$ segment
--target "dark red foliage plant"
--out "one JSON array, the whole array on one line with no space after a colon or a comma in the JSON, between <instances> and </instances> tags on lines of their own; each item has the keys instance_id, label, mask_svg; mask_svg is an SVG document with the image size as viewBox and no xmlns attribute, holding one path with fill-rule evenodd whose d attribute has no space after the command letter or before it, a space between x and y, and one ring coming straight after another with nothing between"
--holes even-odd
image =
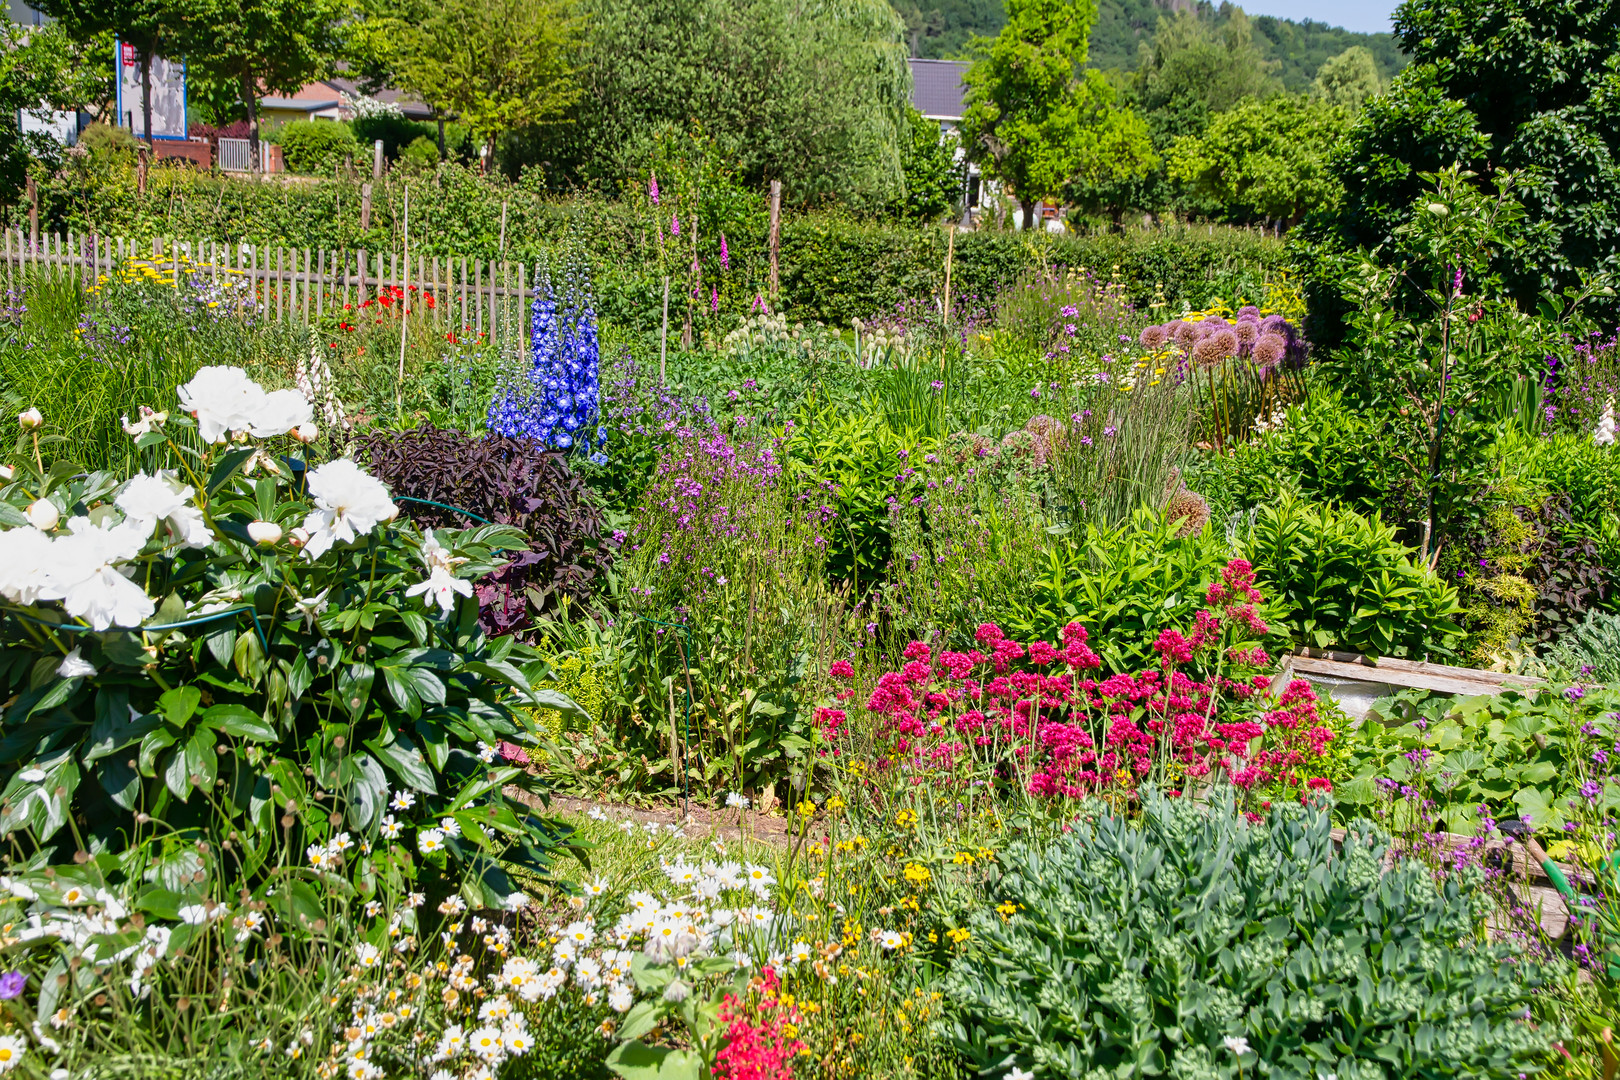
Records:
<instances>
[{"instance_id":1,"label":"dark red foliage plant","mask_svg":"<svg viewBox=\"0 0 1620 1080\"><path fill-rule=\"evenodd\" d=\"M537 614L555 607L559 599L587 600L598 576L610 566L612 541L602 536L602 515L581 478L569 467L566 454L533 440L495 436L471 437L459 431L423 425L407 431L372 431L360 437L360 452L371 471L388 485L406 513L421 526L462 528L478 523L457 510L497 523L517 526L529 536L530 545L503 569L475 584L482 626L488 634L521 633Z\"/></svg>"}]
</instances>

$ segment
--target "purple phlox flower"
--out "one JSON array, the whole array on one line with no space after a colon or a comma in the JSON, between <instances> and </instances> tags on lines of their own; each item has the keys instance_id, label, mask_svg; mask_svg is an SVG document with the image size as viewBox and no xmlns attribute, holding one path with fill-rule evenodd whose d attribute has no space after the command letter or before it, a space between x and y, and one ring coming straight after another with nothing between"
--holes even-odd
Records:
<instances>
[{"instance_id":1,"label":"purple phlox flower","mask_svg":"<svg viewBox=\"0 0 1620 1080\"><path fill-rule=\"evenodd\" d=\"M1564 695L1569 702L1574 702L1579 700L1584 697L1586 692L1584 687L1577 684L1567 687L1564 692Z\"/></svg>"}]
</instances>

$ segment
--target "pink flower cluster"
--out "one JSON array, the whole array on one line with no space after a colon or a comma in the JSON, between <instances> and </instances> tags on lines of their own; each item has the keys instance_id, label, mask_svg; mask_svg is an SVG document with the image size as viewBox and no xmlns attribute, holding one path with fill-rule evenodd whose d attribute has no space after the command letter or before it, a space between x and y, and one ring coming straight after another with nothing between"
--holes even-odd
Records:
<instances>
[{"instance_id":1,"label":"pink flower cluster","mask_svg":"<svg viewBox=\"0 0 1620 1080\"><path fill-rule=\"evenodd\" d=\"M907 769L915 783L945 781L964 763L988 764L999 782L1018 783L1035 796L1077 798L1110 791L1130 791L1149 778L1171 791L1223 773L1242 789L1272 783L1296 790L1320 790L1328 781L1310 774L1321 763L1332 733L1317 721L1315 697L1307 683L1295 680L1274 702L1266 699L1268 656L1253 638L1266 632L1249 563L1235 559L1209 589L1190 635L1167 629L1155 641L1161 667L1099 679L1089 673L1102 666L1083 626L1073 621L1063 628L1060 643L1013 641L991 622L976 628L976 650L934 652L923 641L908 644L900 670L882 673L864 703L887 750L886 763ZM824 736L834 743L849 730L845 710L825 707L817 714ZM856 672L846 660L832 665L831 675L849 682ZM852 686L837 696L844 702L857 693ZM1187 671L1206 671L1201 682Z\"/></svg>"},{"instance_id":2,"label":"pink flower cluster","mask_svg":"<svg viewBox=\"0 0 1620 1080\"><path fill-rule=\"evenodd\" d=\"M778 981L773 971L767 968L762 979L754 982L763 995L755 1007L728 992L719 1011L720 1022L726 1025L726 1045L717 1053L713 1073L715 1080L792 1080L793 1060L803 1046L802 1042L788 1035L786 1031L800 1019L795 1011L783 1005L777 994Z\"/></svg>"}]
</instances>

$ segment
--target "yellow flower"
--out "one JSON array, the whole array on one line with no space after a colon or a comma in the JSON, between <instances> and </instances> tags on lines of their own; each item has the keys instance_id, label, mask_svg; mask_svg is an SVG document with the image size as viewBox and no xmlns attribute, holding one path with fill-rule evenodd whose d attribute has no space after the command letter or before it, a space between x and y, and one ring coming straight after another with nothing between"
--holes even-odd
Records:
<instances>
[{"instance_id":1,"label":"yellow flower","mask_svg":"<svg viewBox=\"0 0 1620 1080\"><path fill-rule=\"evenodd\" d=\"M973 853L961 851L952 856L952 863L956 865L972 865L975 860Z\"/></svg>"},{"instance_id":2,"label":"yellow flower","mask_svg":"<svg viewBox=\"0 0 1620 1080\"><path fill-rule=\"evenodd\" d=\"M947 935L954 945L960 946L969 940L971 936L970 932L964 928L954 928L949 931Z\"/></svg>"},{"instance_id":3,"label":"yellow flower","mask_svg":"<svg viewBox=\"0 0 1620 1080\"><path fill-rule=\"evenodd\" d=\"M919 819L913 810L907 809L903 809L896 815L896 824L903 828L914 827Z\"/></svg>"},{"instance_id":4,"label":"yellow flower","mask_svg":"<svg viewBox=\"0 0 1620 1080\"><path fill-rule=\"evenodd\" d=\"M835 795L827 800L826 807L829 811L844 808L846 804L840 797Z\"/></svg>"},{"instance_id":5,"label":"yellow flower","mask_svg":"<svg viewBox=\"0 0 1620 1080\"><path fill-rule=\"evenodd\" d=\"M925 867L917 863L909 863L902 874L907 881L920 885L925 884L931 879L931 872Z\"/></svg>"}]
</instances>

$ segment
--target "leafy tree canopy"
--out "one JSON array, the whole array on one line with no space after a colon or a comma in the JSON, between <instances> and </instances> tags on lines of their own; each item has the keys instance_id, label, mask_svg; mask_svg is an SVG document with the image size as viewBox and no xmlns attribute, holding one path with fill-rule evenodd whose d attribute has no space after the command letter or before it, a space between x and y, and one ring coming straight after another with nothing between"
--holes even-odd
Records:
<instances>
[{"instance_id":1,"label":"leafy tree canopy","mask_svg":"<svg viewBox=\"0 0 1620 1080\"><path fill-rule=\"evenodd\" d=\"M1382 92L1383 86L1372 52L1363 46L1353 46L1322 64L1313 86L1313 92L1333 104L1358 109L1369 99Z\"/></svg>"}]
</instances>

